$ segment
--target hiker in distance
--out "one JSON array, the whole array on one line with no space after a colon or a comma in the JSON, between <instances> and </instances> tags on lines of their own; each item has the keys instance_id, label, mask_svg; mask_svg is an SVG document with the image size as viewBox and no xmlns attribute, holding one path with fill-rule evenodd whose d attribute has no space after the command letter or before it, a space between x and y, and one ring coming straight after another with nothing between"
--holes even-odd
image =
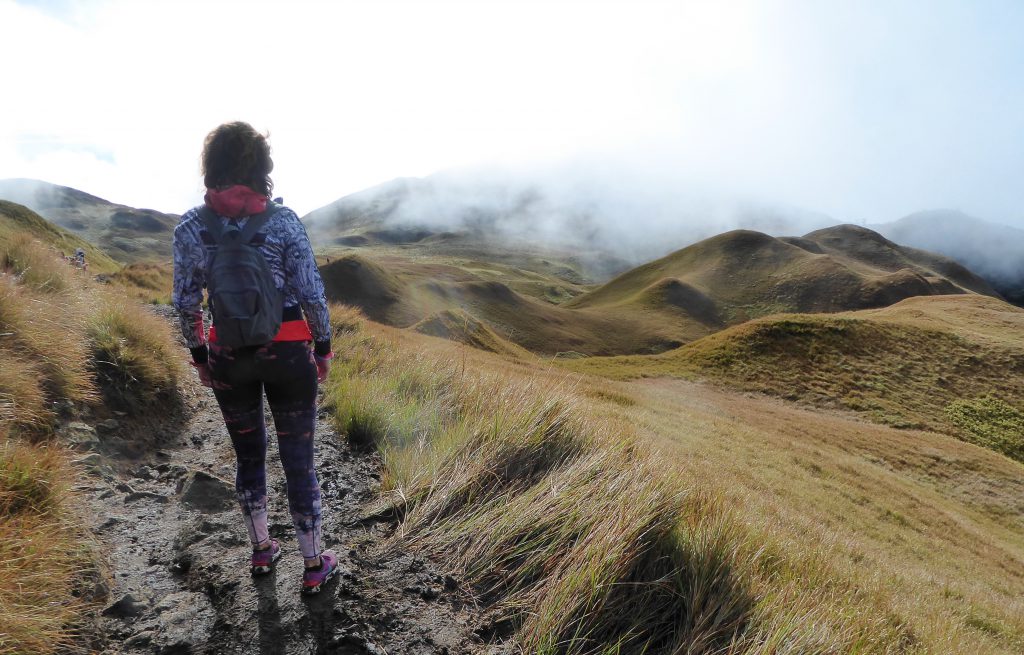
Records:
<instances>
[{"instance_id":1,"label":"hiker in distance","mask_svg":"<svg viewBox=\"0 0 1024 655\"><path fill-rule=\"evenodd\" d=\"M202 384L213 389L236 454L236 491L252 545L251 572L256 575L270 572L282 549L268 534L266 463L267 438L262 399L265 391L276 427L281 461L286 475L289 506L305 566L301 589L304 594L318 594L322 585L336 574L339 564L335 551L322 549L321 492L314 465L314 435L318 382L325 381L331 361L331 330L324 288L305 229L291 209L271 201L273 164L268 141L245 122L223 123L205 137L201 160L206 192L205 203L186 212L173 233L174 275L172 301L179 314L182 332ZM201 305L205 287L214 322L206 336Z\"/></svg>"}]
</instances>

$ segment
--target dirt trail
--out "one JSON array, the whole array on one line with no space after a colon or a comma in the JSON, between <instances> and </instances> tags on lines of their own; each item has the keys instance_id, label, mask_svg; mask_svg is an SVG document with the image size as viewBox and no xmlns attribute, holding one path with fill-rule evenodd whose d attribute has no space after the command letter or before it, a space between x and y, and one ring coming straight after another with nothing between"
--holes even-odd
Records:
<instances>
[{"instance_id":1,"label":"dirt trail","mask_svg":"<svg viewBox=\"0 0 1024 655\"><path fill-rule=\"evenodd\" d=\"M144 434L113 423L101 424L96 454L87 458L91 473L85 489L93 512L94 528L106 548L110 568L109 599L97 617L92 649L105 653L369 653L408 654L480 652L484 647L474 632L481 620L458 581L411 554L388 552L387 539L398 526L390 520L361 521L377 496L379 461L375 455L352 451L322 416L317 426L318 471L323 489L325 543L340 553L344 571L317 596L308 599L298 594L302 563L287 508L284 481L272 428L267 470L271 504L271 534L282 542L283 554L274 573L253 579L248 572L249 545L233 493L234 455L212 393L190 380L185 387L184 417ZM138 442L157 444L140 450ZM124 451L143 452L129 458Z\"/></svg>"}]
</instances>

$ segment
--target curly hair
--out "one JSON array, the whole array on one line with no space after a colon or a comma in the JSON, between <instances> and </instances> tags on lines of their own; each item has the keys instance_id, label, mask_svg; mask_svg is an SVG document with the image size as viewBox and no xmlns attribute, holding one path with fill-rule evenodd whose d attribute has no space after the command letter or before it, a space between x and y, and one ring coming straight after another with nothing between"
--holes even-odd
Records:
<instances>
[{"instance_id":1,"label":"curly hair","mask_svg":"<svg viewBox=\"0 0 1024 655\"><path fill-rule=\"evenodd\" d=\"M267 136L260 134L250 124L243 122L232 122L220 125L209 133L205 139L201 159L205 186L211 189L240 184L246 186L270 198L273 188L273 183L269 175L273 168Z\"/></svg>"}]
</instances>

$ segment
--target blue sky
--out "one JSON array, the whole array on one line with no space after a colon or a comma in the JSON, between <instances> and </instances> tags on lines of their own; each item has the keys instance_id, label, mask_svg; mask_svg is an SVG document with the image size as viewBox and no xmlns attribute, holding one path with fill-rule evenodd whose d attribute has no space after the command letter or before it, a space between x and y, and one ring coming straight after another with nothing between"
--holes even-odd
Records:
<instances>
[{"instance_id":1,"label":"blue sky","mask_svg":"<svg viewBox=\"0 0 1024 655\"><path fill-rule=\"evenodd\" d=\"M6 29L0 52L13 99L0 106L0 177L33 177L72 186L127 204L180 212L201 197L197 157L205 132L224 120L243 119L272 134L278 189L301 213L388 178L484 164L539 171L558 164L599 172L612 185L623 179L623 194L648 179L648 192L685 187L794 205L857 222L884 222L923 208L947 207L1024 227L1024 3L1008 1L648 2L135 2L121 1L0 2L0 22Z\"/></svg>"}]
</instances>

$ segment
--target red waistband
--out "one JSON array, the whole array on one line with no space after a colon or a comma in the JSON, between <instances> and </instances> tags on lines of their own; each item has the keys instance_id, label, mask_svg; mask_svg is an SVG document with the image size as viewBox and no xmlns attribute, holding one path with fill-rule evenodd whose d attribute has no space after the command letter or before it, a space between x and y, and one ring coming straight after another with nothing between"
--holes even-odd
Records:
<instances>
[{"instance_id":1,"label":"red waistband","mask_svg":"<svg viewBox=\"0 0 1024 655\"><path fill-rule=\"evenodd\" d=\"M283 322L278 332L272 341L312 341L313 337L306 320L292 320ZM211 344L216 342L216 334L215 327L211 326L209 332L208 340Z\"/></svg>"}]
</instances>

